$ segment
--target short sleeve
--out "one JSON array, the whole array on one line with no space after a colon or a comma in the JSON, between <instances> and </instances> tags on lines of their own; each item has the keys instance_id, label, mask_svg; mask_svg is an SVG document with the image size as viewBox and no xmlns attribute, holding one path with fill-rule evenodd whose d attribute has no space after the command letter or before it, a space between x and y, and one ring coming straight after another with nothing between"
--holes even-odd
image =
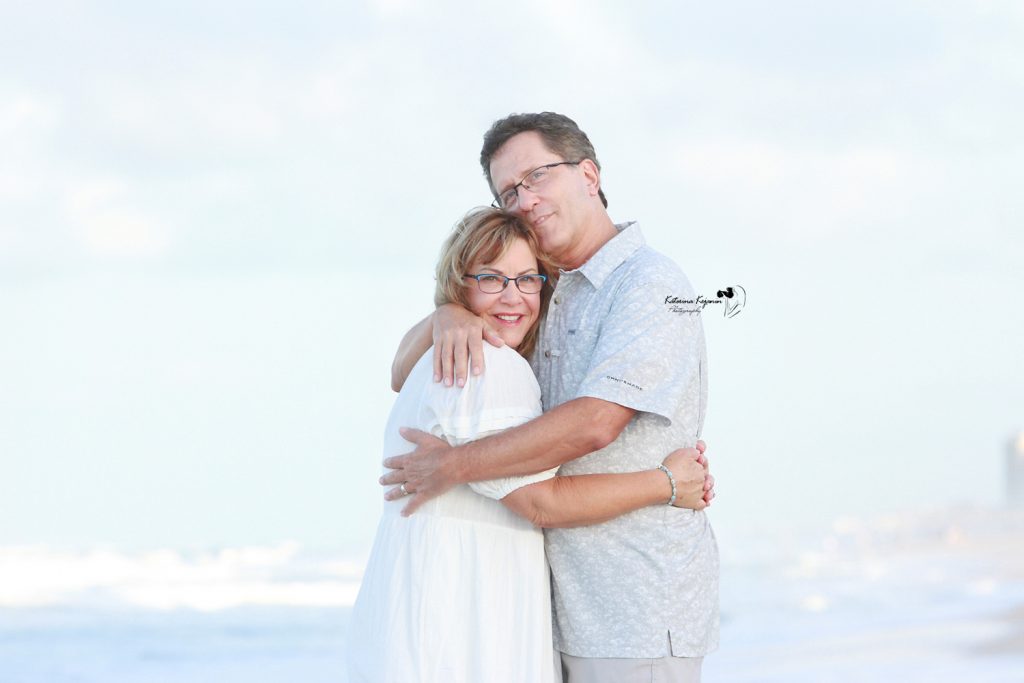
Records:
<instances>
[{"instance_id":1,"label":"short sleeve","mask_svg":"<svg viewBox=\"0 0 1024 683\"><path fill-rule=\"evenodd\" d=\"M462 389L446 387L438 383L433 383L427 393L427 401L433 414L431 432L455 446L477 440L525 423L541 415L540 389L528 362L510 347L495 348L484 343L485 371L479 376L470 376ZM471 483L470 487L479 494L494 499L500 499L517 489L555 476L556 469L525 476L508 477Z\"/></svg>"},{"instance_id":2,"label":"short sleeve","mask_svg":"<svg viewBox=\"0 0 1024 683\"><path fill-rule=\"evenodd\" d=\"M690 284L678 268L656 264L650 269L639 268L623 280L601 328L587 371L577 393L577 397L592 397L620 404L638 411L659 415L671 423L683 396L686 383L698 373L703 351L704 339L698 304Z\"/></svg>"}]
</instances>

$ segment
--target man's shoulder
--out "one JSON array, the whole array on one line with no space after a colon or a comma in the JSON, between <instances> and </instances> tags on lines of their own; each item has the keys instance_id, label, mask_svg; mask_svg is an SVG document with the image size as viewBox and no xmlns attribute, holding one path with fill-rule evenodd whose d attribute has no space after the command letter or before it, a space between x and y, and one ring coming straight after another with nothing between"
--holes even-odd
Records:
<instances>
[{"instance_id":1,"label":"man's shoulder","mask_svg":"<svg viewBox=\"0 0 1024 683\"><path fill-rule=\"evenodd\" d=\"M622 265L619 287L669 287L678 289L680 294L693 292L693 288L688 278L678 263L673 259L659 251L645 244L632 254Z\"/></svg>"}]
</instances>

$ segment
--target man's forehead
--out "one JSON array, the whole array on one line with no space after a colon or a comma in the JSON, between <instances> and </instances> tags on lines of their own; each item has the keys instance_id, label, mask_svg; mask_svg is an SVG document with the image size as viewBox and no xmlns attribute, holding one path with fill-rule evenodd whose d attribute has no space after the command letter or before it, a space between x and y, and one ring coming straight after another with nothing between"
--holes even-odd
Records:
<instances>
[{"instance_id":1,"label":"man's forehead","mask_svg":"<svg viewBox=\"0 0 1024 683\"><path fill-rule=\"evenodd\" d=\"M559 156L548 148L540 134L534 131L527 131L514 136L507 141L496 151L491 160L490 167L492 179L496 187L500 187L505 184L511 185L519 181L523 175L544 164L562 160Z\"/></svg>"}]
</instances>

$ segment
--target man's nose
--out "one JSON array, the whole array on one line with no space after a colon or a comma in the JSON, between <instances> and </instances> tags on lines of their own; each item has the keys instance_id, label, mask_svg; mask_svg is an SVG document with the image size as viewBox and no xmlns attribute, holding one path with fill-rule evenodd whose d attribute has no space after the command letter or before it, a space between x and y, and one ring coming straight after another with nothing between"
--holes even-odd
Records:
<instances>
[{"instance_id":1,"label":"man's nose","mask_svg":"<svg viewBox=\"0 0 1024 683\"><path fill-rule=\"evenodd\" d=\"M526 214L538 203L539 199L538 195L533 191L522 185L518 190L517 199L517 211L522 214Z\"/></svg>"}]
</instances>

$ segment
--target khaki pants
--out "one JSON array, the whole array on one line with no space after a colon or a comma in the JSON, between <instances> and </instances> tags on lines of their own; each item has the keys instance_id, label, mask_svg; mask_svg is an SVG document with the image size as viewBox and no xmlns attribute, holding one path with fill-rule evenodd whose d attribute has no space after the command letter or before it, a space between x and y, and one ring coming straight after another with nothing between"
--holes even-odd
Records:
<instances>
[{"instance_id":1,"label":"khaki pants","mask_svg":"<svg viewBox=\"0 0 1024 683\"><path fill-rule=\"evenodd\" d=\"M592 658L578 657L561 653L563 683L700 683L703 657L694 658L666 656L652 659L630 658Z\"/></svg>"}]
</instances>

